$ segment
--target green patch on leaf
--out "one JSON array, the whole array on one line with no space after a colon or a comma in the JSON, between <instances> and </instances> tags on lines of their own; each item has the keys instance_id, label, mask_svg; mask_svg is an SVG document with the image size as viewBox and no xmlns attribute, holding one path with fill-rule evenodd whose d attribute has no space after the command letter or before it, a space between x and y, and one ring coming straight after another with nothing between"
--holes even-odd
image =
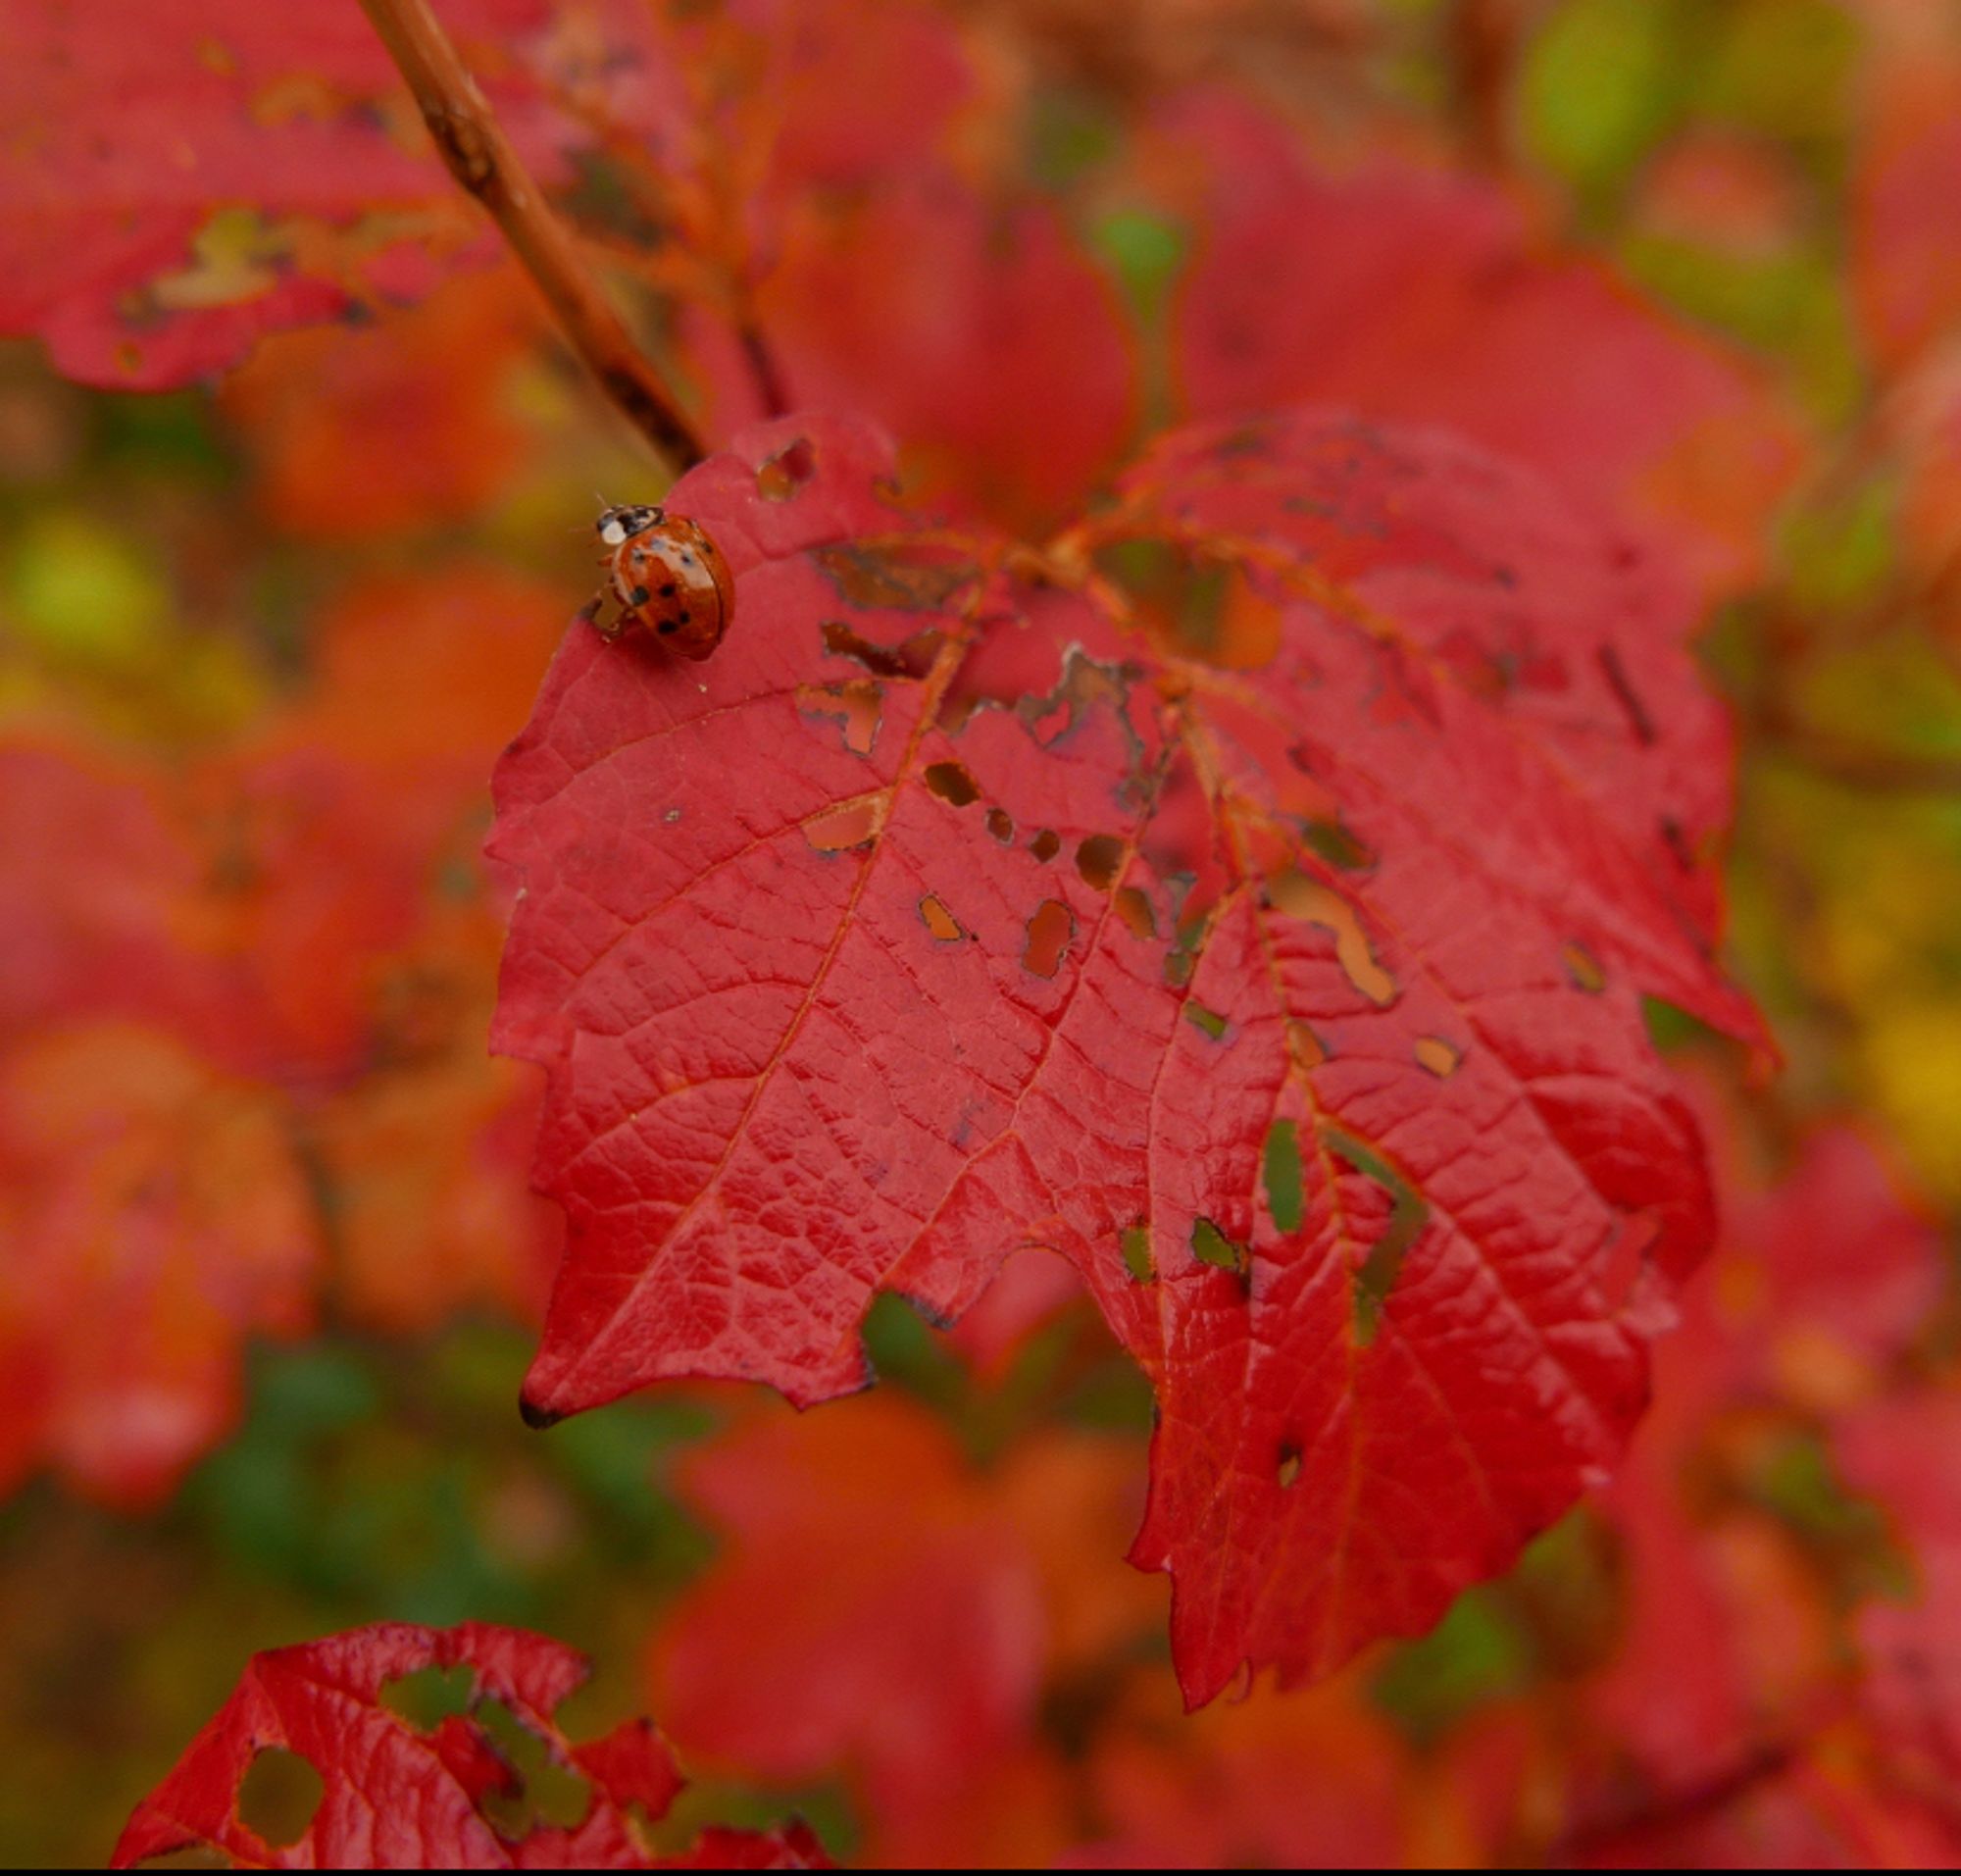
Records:
<instances>
[{"instance_id":1,"label":"green patch on leaf","mask_svg":"<svg viewBox=\"0 0 1961 1876\"><path fill-rule=\"evenodd\" d=\"M466 1662L445 1669L431 1664L383 1685L378 1703L424 1733L433 1732L445 1719L469 1715L476 1699L476 1673Z\"/></svg>"},{"instance_id":2,"label":"green patch on leaf","mask_svg":"<svg viewBox=\"0 0 1961 1876\"><path fill-rule=\"evenodd\" d=\"M1327 1124L1321 1130L1324 1142L1343 1162L1382 1188L1389 1196L1392 1209L1383 1230L1354 1277L1354 1303L1357 1339L1366 1346L1380 1330L1383 1310L1397 1279L1404 1256L1429 1221L1430 1205L1402 1174L1371 1146L1342 1128Z\"/></svg>"},{"instance_id":3,"label":"green patch on leaf","mask_svg":"<svg viewBox=\"0 0 1961 1876\"><path fill-rule=\"evenodd\" d=\"M1223 1038L1228 1027L1227 1019L1222 1015L1194 1001L1185 1002L1183 1013L1185 1019L1213 1039L1217 1040Z\"/></svg>"},{"instance_id":4,"label":"green patch on leaf","mask_svg":"<svg viewBox=\"0 0 1961 1876\"><path fill-rule=\"evenodd\" d=\"M1250 1270L1250 1254L1247 1246L1229 1239L1211 1219L1200 1217L1194 1221L1190 1242L1193 1254L1200 1262L1244 1276Z\"/></svg>"},{"instance_id":5,"label":"green patch on leaf","mask_svg":"<svg viewBox=\"0 0 1961 1876\"><path fill-rule=\"evenodd\" d=\"M1303 830L1302 839L1307 848L1329 864L1344 871L1366 871L1376 864L1376 855L1366 844L1337 821L1317 820L1307 823Z\"/></svg>"},{"instance_id":6,"label":"green patch on leaf","mask_svg":"<svg viewBox=\"0 0 1961 1876\"><path fill-rule=\"evenodd\" d=\"M1263 1152L1263 1176L1270 1213L1278 1232L1288 1236L1299 1230L1304 1213L1302 1169L1296 1124L1290 1121L1278 1121L1269 1129Z\"/></svg>"},{"instance_id":7,"label":"green patch on leaf","mask_svg":"<svg viewBox=\"0 0 1961 1876\"><path fill-rule=\"evenodd\" d=\"M1121 1252L1127 1273L1134 1283L1149 1283L1155 1279L1155 1271L1152 1258L1150 1231L1147 1225L1139 1224L1125 1229L1120 1236Z\"/></svg>"}]
</instances>

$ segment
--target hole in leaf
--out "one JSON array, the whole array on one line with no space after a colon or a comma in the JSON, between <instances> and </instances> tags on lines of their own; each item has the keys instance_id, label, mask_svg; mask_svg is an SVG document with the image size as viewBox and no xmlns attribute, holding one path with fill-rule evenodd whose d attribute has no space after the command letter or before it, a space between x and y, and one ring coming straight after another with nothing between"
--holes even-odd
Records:
<instances>
[{"instance_id":1,"label":"hole in leaf","mask_svg":"<svg viewBox=\"0 0 1961 1876\"><path fill-rule=\"evenodd\" d=\"M1299 1447L1291 1444L1283 1444L1280 1449L1277 1470L1277 1482L1282 1490L1293 1488L1300 1479L1303 1463L1303 1456Z\"/></svg>"},{"instance_id":2,"label":"hole in leaf","mask_svg":"<svg viewBox=\"0 0 1961 1876\"><path fill-rule=\"evenodd\" d=\"M1228 1028L1228 1020L1222 1015L1192 1000L1187 1000L1182 1009L1185 1019L1214 1040L1222 1039Z\"/></svg>"},{"instance_id":3,"label":"hole in leaf","mask_svg":"<svg viewBox=\"0 0 1961 1876\"><path fill-rule=\"evenodd\" d=\"M979 799L980 791L968 771L958 761L944 761L929 765L925 772L925 782L930 790L955 807L964 807Z\"/></svg>"},{"instance_id":4,"label":"hole in leaf","mask_svg":"<svg viewBox=\"0 0 1961 1876\"><path fill-rule=\"evenodd\" d=\"M1330 1051L1317 1034L1304 1022L1293 1020L1286 1026L1290 1061L1297 1072L1304 1073L1320 1065L1329 1059Z\"/></svg>"},{"instance_id":5,"label":"hole in leaf","mask_svg":"<svg viewBox=\"0 0 1961 1876\"><path fill-rule=\"evenodd\" d=\"M1138 887L1125 887L1118 889L1114 903L1116 914L1132 937L1145 940L1154 939L1157 935L1155 916L1147 894Z\"/></svg>"},{"instance_id":6,"label":"hole in leaf","mask_svg":"<svg viewBox=\"0 0 1961 1876\"><path fill-rule=\"evenodd\" d=\"M1076 857L1079 874L1097 892L1107 891L1115 882L1124 857L1124 844L1114 836L1096 835L1087 837L1079 844Z\"/></svg>"},{"instance_id":7,"label":"hole in leaf","mask_svg":"<svg viewBox=\"0 0 1961 1876\"><path fill-rule=\"evenodd\" d=\"M469 1714L477 1693L474 1670L462 1663L453 1668L425 1667L386 1683L379 1695L379 1704L422 1732L431 1732L445 1719Z\"/></svg>"},{"instance_id":8,"label":"hole in leaf","mask_svg":"<svg viewBox=\"0 0 1961 1876\"><path fill-rule=\"evenodd\" d=\"M1190 1242L1191 1250L1196 1260L1211 1266L1232 1271L1243 1277L1250 1272L1250 1254L1247 1246L1231 1240L1212 1219L1200 1217L1194 1220Z\"/></svg>"},{"instance_id":9,"label":"hole in leaf","mask_svg":"<svg viewBox=\"0 0 1961 1876\"><path fill-rule=\"evenodd\" d=\"M1031 842L1031 851L1037 860L1044 863L1053 860L1060 851L1061 843L1059 836L1051 830L1041 830Z\"/></svg>"},{"instance_id":10,"label":"hole in leaf","mask_svg":"<svg viewBox=\"0 0 1961 1876\"><path fill-rule=\"evenodd\" d=\"M1418 1039L1413 1045L1413 1052L1419 1065L1439 1079L1447 1079L1454 1073L1462 1058L1462 1050L1442 1038L1426 1036Z\"/></svg>"},{"instance_id":11,"label":"hole in leaf","mask_svg":"<svg viewBox=\"0 0 1961 1876\"><path fill-rule=\"evenodd\" d=\"M298 1843L310 1826L325 1795L325 1783L319 1771L304 1756L284 1749L268 1747L258 1751L242 1778L237 1795L237 1810L240 1820L272 1849L284 1850Z\"/></svg>"},{"instance_id":12,"label":"hole in leaf","mask_svg":"<svg viewBox=\"0 0 1961 1876\"><path fill-rule=\"evenodd\" d=\"M933 938L938 941L954 941L966 937L965 930L937 897L928 894L919 901L919 909L923 920Z\"/></svg>"},{"instance_id":13,"label":"hole in leaf","mask_svg":"<svg viewBox=\"0 0 1961 1876\"><path fill-rule=\"evenodd\" d=\"M900 608L915 611L936 608L973 575L973 564L942 549L922 546L874 549L858 543L818 549L811 555L844 600L863 609Z\"/></svg>"},{"instance_id":14,"label":"hole in leaf","mask_svg":"<svg viewBox=\"0 0 1961 1876\"><path fill-rule=\"evenodd\" d=\"M1302 1167L1295 1122L1279 1120L1268 1131L1263 1156L1263 1173L1270 1213L1279 1232L1289 1235L1299 1230L1304 1212Z\"/></svg>"},{"instance_id":15,"label":"hole in leaf","mask_svg":"<svg viewBox=\"0 0 1961 1876\"><path fill-rule=\"evenodd\" d=\"M1140 1222L1124 1230L1120 1235L1121 1252L1126 1271L1131 1281L1141 1284L1152 1282L1155 1277L1149 1228Z\"/></svg>"},{"instance_id":16,"label":"hole in leaf","mask_svg":"<svg viewBox=\"0 0 1961 1876\"><path fill-rule=\"evenodd\" d=\"M492 1791L478 1800L478 1812L509 1842L519 1842L538 1825L571 1829L582 1822L590 1809L591 1790L585 1778L554 1757L548 1745L534 1734L503 1703L493 1699L480 1702L475 1717L493 1748L511 1769L514 1779L508 1788Z\"/></svg>"},{"instance_id":17,"label":"hole in leaf","mask_svg":"<svg viewBox=\"0 0 1961 1876\"><path fill-rule=\"evenodd\" d=\"M992 807L986 813L986 826L989 834L1000 843L1006 844L1012 841L1015 830L1013 819L1006 811L998 807Z\"/></svg>"},{"instance_id":18,"label":"hole in leaf","mask_svg":"<svg viewBox=\"0 0 1961 1876\"><path fill-rule=\"evenodd\" d=\"M1024 967L1043 979L1055 977L1076 931L1075 917L1066 905L1056 899L1044 899L1027 924L1028 937L1023 959Z\"/></svg>"},{"instance_id":19,"label":"hole in leaf","mask_svg":"<svg viewBox=\"0 0 1961 1876\"><path fill-rule=\"evenodd\" d=\"M1607 982L1604 969L1587 947L1576 940L1570 940L1562 948L1562 961L1571 980L1577 988L1589 993L1598 993L1604 990Z\"/></svg>"},{"instance_id":20,"label":"hole in leaf","mask_svg":"<svg viewBox=\"0 0 1961 1876\"><path fill-rule=\"evenodd\" d=\"M826 652L854 659L875 676L889 680L922 680L930 669L943 638L938 632L924 632L904 641L900 646L889 648L867 639L842 622L827 622L821 627Z\"/></svg>"},{"instance_id":21,"label":"hole in leaf","mask_svg":"<svg viewBox=\"0 0 1961 1876\"><path fill-rule=\"evenodd\" d=\"M830 718L842 723L844 746L853 753L866 756L873 752L881 719L882 689L879 684L867 678L825 686L802 685L797 692L798 708L806 714Z\"/></svg>"},{"instance_id":22,"label":"hole in leaf","mask_svg":"<svg viewBox=\"0 0 1961 1876\"><path fill-rule=\"evenodd\" d=\"M1320 925L1334 938L1337 960L1351 985L1380 1007L1394 1002L1399 989L1393 977L1377 962L1355 906L1329 887L1289 869L1274 876L1268 883L1268 901L1285 916Z\"/></svg>"},{"instance_id":23,"label":"hole in leaf","mask_svg":"<svg viewBox=\"0 0 1961 1876\"><path fill-rule=\"evenodd\" d=\"M1405 1254L1418 1238L1431 1216L1429 1204L1403 1174L1374 1148L1340 1127L1324 1125L1321 1136L1331 1151L1354 1170L1375 1183L1390 1197L1390 1213L1381 1235L1354 1274L1354 1306L1357 1340L1366 1346L1379 1331L1386 1300L1398 1277Z\"/></svg>"},{"instance_id":24,"label":"hole in leaf","mask_svg":"<svg viewBox=\"0 0 1961 1876\"><path fill-rule=\"evenodd\" d=\"M784 501L792 498L814 479L817 469L815 451L807 439L798 438L765 461L755 473L758 494L769 501Z\"/></svg>"},{"instance_id":25,"label":"hole in leaf","mask_svg":"<svg viewBox=\"0 0 1961 1876\"><path fill-rule=\"evenodd\" d=\"M1303 829L1303 843L1320 858L1340 870L1355 872L1367 871L1376 865L1376 853L1338 822L1312 821Z\"/></svg>"},{"instance_id":26,"label":"hole in leaf","mask_svg":"<svg viewBox=\"0 0 1961 1876\"><path fill-rule=\"evenodd\" d=\"M823 852L836 852L862 845L873 839L879 832L882 802L880 797L873 797L836 806L802 823L803 834L811 847Z\"/></svg>"}]
</instances>

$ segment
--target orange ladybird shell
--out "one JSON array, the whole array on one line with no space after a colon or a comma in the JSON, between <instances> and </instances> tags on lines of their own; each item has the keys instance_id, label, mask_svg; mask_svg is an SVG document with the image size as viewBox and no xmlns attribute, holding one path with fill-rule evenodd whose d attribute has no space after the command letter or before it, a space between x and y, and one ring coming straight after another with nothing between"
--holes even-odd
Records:
<instances>
[{"instance_id":1,"label":"orange ladybird shell","mask_svg":"<svg viewBox=\"0 0 1961 1876\"><path fill-rule=\"evenodd\" d=\"M734 608L733 583L724 557L698 523L654 509L612 510L601 522L601 537L611 545L611 583L625 611L618 629L636 624L681 655L697 660L707 658L723 640Z\"/></svg>"}]
</instances>

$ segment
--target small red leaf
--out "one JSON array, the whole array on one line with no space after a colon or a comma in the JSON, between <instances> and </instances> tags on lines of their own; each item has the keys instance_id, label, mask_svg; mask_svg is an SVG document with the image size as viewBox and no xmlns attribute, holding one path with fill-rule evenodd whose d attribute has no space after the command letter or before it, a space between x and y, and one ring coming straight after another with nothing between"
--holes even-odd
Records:
<instances>
[{"instance_id":1,"label":"small red leaf","mask_svg":"<svg viewBox=\"0 0 1961 1876\"><path fill-rule=\"evenodd\" d=\"M822 1867L829 1861L801 1824L779 1832L711 1831L688 1852L674 1860L651 1855L628 1807L638 1806L657 1822L682 1785L665 1746L646 1721L631 1721L597 1743L576 1747L558 1730L553 1713L587 1674L583 1658L562 1645L524 1631L473 1623L447 1631L385 1623L255 1656L236 1691L160 1786L136 1807L111 1861L120 1868L189 1848L217 1851L244 1866L297 1868L489 1867ZM473 1712L482 1702L499 1702L560 1769L591 1780L583 1814L576 1826L541 1825L513 1837L478 1806L489 1794L517 1797L522 1781ZM239 1813L240 1786L257 1757L274 1749L297 1754L318 1773L324 1788L312 1817L295 1842L270 1846ZM395 1683L429 1668L469 1670L472 1716L450 1714L426 1732L392 1709L384 1698Z\"/></svg>"},{"instance_id":2,"label":"small red leaf","mask_svg":"<svg viewBox=\"0 0 1961 1876\"><path fill-rule=\"evenodd\" d=\"M132 389L176 385L236 362L264 332L354 314L363 300L418 298L459 265L482 265L499 251L442 168L380 43L358 8L331 0L290 0L272 13L235 0L181 0L126 23L86 8L42 4L9 6L0 18L0 332L40 334L61 371L85 381ZM550 18L543 0L457 0L442 16L466 43L535 33ZM506 127L553 170L564 127L540 103L534 79L492 84Z\"/></svg>"}]
</instances>

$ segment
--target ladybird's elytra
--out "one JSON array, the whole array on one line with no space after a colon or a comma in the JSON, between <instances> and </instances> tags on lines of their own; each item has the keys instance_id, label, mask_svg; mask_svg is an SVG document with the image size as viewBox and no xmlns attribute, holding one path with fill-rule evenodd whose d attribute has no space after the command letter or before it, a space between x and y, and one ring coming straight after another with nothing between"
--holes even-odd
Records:
<instances>
[{"instance_id":1,"label":"ladybird's elytra","mask_svg":"<svg viewBox=\"0 0 1961 1876\"><path fill-rule=\"evenodd\" d=\"M611 589L624 611L606 632L613 636L636 625L681 655L697 660L709 657L725 636L733 612L733 584L724 557L701 525L649 504L609 507L600 517L596 528L606 548Z\"/></svg>"}]
</instances>

